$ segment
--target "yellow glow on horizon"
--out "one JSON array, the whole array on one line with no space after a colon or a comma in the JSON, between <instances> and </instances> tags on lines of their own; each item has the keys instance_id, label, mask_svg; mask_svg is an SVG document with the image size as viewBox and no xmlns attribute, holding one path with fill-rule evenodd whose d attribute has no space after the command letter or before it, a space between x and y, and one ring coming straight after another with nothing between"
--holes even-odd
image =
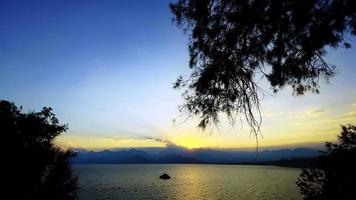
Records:
<instances>
[{"instance_id":1,"label":"yellow glow on horizon","mask_svg":"<svg viewBox=\"0 0 356 200\"><path fill-rule=\"evenodd\" d=\"M175 140L173 140L173 143L177 144L177 145L185 147L189 149L198 148L202 147L202 139L192 138L186 137L184 138L178 138Z\"/></svg>"},{"instance_id":2,"label":"yellow glow on horizon","mask_svg":"<svg viewBox=\"0 0 356 200\"><path fill-rule=\"evenodd\" d=\"M129 148L152 147L164 147L165 145L164 143L151 140L126 139L117 140L117 139L110 138L106 138L95 136L73 136L65 135L57 138L55 142L57 145L63 148L83 148L93 150L107 149L118 148Z\"/></svg>"},{"instance_id":3,"label":"yellow glow on horizon","mask_svg":"<svg viewBox=\"0 0 356 200\"><path fill-rule=\"evenodd\" d=\"M276 113L270 112L264 116L264 121L262 127L262 133L265 138L259 137L259 147L263 148L276 147L281 147L290 145L319 144L329 141L334 142L340 130L339 124L356 123L356 107L354 103L333 109L325 109L311 107L297 112ZM232 129L228 126L210 134L209 131L203 132L197 128L187 127L181 127L168 129L158 135L158 139L147 137L149 139L126 138L102 136L101 135L93 136L65 134L57 139L57 145L64 147L95 149L128 148L151 147L164 147L169 143L185 147L190 149L199 148L232 148L251 149L256 147L256 141L254 135L250 135L248 127Z\"/></svg>"}]
</instances>

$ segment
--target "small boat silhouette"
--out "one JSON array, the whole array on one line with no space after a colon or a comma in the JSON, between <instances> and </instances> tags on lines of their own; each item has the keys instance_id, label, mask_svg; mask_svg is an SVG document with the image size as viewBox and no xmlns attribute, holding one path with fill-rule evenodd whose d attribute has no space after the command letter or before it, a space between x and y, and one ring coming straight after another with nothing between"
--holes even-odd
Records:
<instances>
[{"instance_id":1,"label":"small boat silhouette","mask_svg":"<svg viewBox=\"0 0 356 200\"><path fill-rule=\"evenodd\" d=\"M172 178L166 173L163 174L158 178L166 180Z\"/></svg>"}]
</instances>

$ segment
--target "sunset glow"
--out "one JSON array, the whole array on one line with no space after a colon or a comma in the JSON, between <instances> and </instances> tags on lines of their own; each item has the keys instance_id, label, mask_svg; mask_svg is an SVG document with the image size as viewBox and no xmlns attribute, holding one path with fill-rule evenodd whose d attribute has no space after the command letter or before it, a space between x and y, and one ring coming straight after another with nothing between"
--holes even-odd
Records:
<instances>
[{"instance_id":1,"label":"sunset glow","mask_svg":"<svg viewBox=\"0 0 356 200\"><path fill-rule=\"evenodd\" d=\"M57 139L58 146L93 149L144 147L158 147L172 144L192 148L210 147L215 148L254 148L256 144L255 136L251 135L247 123L238 119L234 127L222 118L219 128L208 128L204 133L197 127L198 119L194 118L186 120L187 114L179 112L178 106L183 103L180 91L172 88L173 83L179 75L189 74L188 60L187 37L172 24L172 15L168 8L169 1L142 2L140 6L126 2L116 1L106 4L101 4L97 1L86 2L85 7L75 3L57 6L48 1L43 5L39 3L25 4L17 7L11 4L0 7L1 18L0 57L1 64L0 83L0 98L13 101L22 106L24 111L40 110L44 106L52 107L60 121L69 125L69 131ZM356 54L356 48L344 49L331 49L326 58L328 62L338 67L338 74L329 83L321 83L320 94L307 94L301 97L294 97L289 87L275 95L266 83L260 82L266 92L261 102L263 119L259 141L260 147L316 144L335 140L340 124L356 123L356 69L353 61ZM351 45L356 47L356 41L352 40Z\"/></svg>"}]
</instances>

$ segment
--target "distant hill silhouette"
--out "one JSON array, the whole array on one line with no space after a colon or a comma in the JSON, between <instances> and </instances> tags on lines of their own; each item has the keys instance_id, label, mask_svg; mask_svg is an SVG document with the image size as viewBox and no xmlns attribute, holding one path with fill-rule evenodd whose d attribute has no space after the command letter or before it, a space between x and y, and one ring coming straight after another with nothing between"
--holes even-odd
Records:
<instances>
[{"instance_id":1,"label":"distant hill silhouette","mask_svg":"<svg viewBox=\"0 0 356 200\"><path fill-rule=\"evenodd\" d=\"M281 160L286 160L298 158L312 158L319 155L319 150L308 148L285 149L273 150L265 150L258 153L257 158L255 151L208 149L203 148L190 150L179 146L169 146L165 148L151 148L114 150L94 151L79 150L76 157L73 159L73 163L82 164L108 164L131 163L226 163L230 164L251 162L267 162Z\"/></svg>"},{"instance_id":2,"label":"distant hill silhouette","mask_svg":"<svg viewBox=\"0 0 356 200\"><path fill-rule=\"evenodd\" d=\"M288 159L284 159L269 161L265 161L247 162L242 162L238 164L251 165L268 165L285 167L302 168L313 168L317 167L317 157L293 157Z\"/></svg>"}]
</instances>

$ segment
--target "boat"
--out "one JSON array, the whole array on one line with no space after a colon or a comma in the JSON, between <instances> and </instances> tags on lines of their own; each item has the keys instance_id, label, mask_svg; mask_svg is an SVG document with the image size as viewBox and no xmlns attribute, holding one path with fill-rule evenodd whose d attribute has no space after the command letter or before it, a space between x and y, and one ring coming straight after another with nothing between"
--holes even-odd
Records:
<instances>
[{"instance_id":1,"label":"boat","mask_svg":"<svg viewBox=\"0 0 356 200\"><path fill-rule=\"evenodd\" d=\"M165 180L172 178L166 173L165 173L163 174L158 178Z\"/></svg>"}]
</instances>

